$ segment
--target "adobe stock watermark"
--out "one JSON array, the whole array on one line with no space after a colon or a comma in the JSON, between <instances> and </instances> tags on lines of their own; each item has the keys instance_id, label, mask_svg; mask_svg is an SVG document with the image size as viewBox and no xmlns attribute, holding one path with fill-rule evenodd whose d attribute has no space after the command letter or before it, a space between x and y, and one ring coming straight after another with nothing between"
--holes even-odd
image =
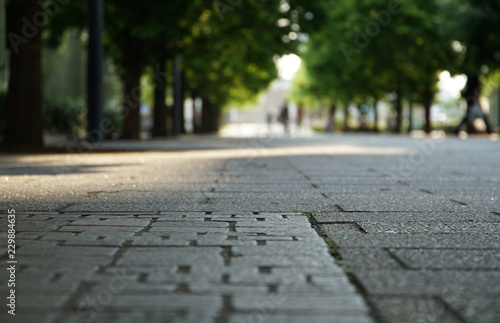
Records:
<instances>
[{"instance_id":1,"label":"adobe stock watermark","mask_svg":"<svg viewBox=\"0 0 500 323\"><path fill-rule=\"evenodd\" d=\"M120 293L134 280L129 277L126 277L125 268L122 268L121 272L115 274L106 285L100 287L94 295L88 295L79 305L78 303L77 312L78 316L84 318L86 323L88 323L94 320L97 314L103 311L105 306L111 303L115 295Z\"/></svg>"},{"instance_id":2,"label":"adobe stock watermark","mask_svg":"<svg viewBox=\"0 0 500 323\"><path fill-rule=\"evenodd\" d=\"M258 323L267 322L270 316L276 314L280 306L284 304L289 300L288 295L292 294L298 290L303 282L303 277L302 272L306 271L304 266L300 266L298 270L288 269L280 276L280 283L281 287L285 287L286 291L273 293L264 298L255 298L251 303L255 310L251 311L249 316L237 317L235 323Z\"/></svg>"},{"instance_id":3,"label":"adobe stock watermark","mask_svg":"<svg viewBox=\"0 0 500 323\"><path fill-rule=\"evenodd\" d=\"M353 44L342 42L338 45L343 53L347 63L351 63L351 55L358 54L370 44L372 38L377 37L381 32L382 28L388 26L392 20L392 16L401 13L402 11L401 3L397 0L390 0L388 3L387 8L378 12L376 17L366 23L363 30L358 27L353 28L355 29L356 33L353 39Z\"/></svg>"},{"instance_id":4,"label":"adobe stock watermark","mask_svg":"<svg viewBox=\"0 0 500 323\"><path fill-rule=\"evenodd\" d=\"M438 148L438 144L442 143L445 140L446 136L443 132L436 132L435 134L428 138L416 140L416 144L417 148L412 150L407 156L401 158L398 165L397 169L390 174L390 179L393 185L402 180L406 179L415 173L415 171L427 161L435 152Z\"/></svg>"},{"instance_id":5,"label":"adobe stock watermark","mask_svg":"<svg viewBox=\"0 0 500 323\"><path fill-rule=\"evenodd\" d=\"M58 12L61 5L67 4L70 0L47 0L49 1L39 0L38 3L41 9L34 13L30 20L28 17L22 17L21 20L23 24L21 28L22 36L12 32L7 33L7 40L10 42L12 50L17 54L19 50L20 45L26 44L40 33L42 28L48 24L49 19L55 16Z\"/></svg>"},{"instance_id":6,"label":"adobe stock watermark","mask_svg":"<svg viewBox=\"0 0 500 323\"><path fill-rule=\"evenodd\" d=\"M213 2L213 4L214 10L217 14L220 20L223 21L224 19L224 13L228 11L230 12L234 11L236 7L240 5L244 1L242 0L226 0L220 1L222 0L217 0Z\"/></svg>"}]
</instances>

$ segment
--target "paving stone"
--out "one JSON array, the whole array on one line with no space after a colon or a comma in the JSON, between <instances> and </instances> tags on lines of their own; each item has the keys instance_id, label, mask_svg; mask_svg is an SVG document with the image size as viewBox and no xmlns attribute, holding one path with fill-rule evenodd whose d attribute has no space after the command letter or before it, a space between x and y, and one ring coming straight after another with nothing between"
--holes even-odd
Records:
<instances>
[{"instance_id":1,"label":"paving stone","mask_svg":"<svg viewBox=\"0 0 500 323\"><path fill-rule=\"evenodd\" d=\"M73 226L81 225L84 226L89 226L93 225L98 226L128 226L135 227L140 226L144 227L149 224L150 220L146 219L130 218L120 218L102 217L99 219L95 220L91 218L87 217L84 219L79 219L70 223Z\"/></svg>"},{"instance_id":2,"label":"paving stone","mask_svg":"<svg viewBox=\"0 0 500 323\"><path fill-rule=\"evenodd\" d=\"M376 304L378 309L379 314L385 322L395 323L404 322L432 322L455 323L461 322L454 314L450 312L442 301L436 298L416 298L384 297L382 298L373 298L372 302Z\"/></svg>"},{"instance_id":3,"label":"paving stone","mask_svg":"<svg viewBox=\"0 0 500 323\"><path fill-rule=\"evenodd\" d=\"M225 226L168 226L154 226L147 231L150 233L154 233L158 234L165 233L163 234L180 233L194 234L197 233L206 233L210 232L215 233L223 233L225 234L229 232L229 229Z\"/></svg>"},{"instance_id":4,"label":"paving stone","mask_svg":"<svg viewBox=\"0 0 500 323\"><path fill-rule=\"evenodd\" d=\"M327 235L341 248L423 248L446 249L500 249L500 241L496 235L480 234L464 234L458 233L436 234L396 234L392 233L378 234L339 234L331 233Z\"/></svg>"},{"instance_id":5,"label":"paving stone","mask_svg":"<svg viewBox=\"0 0 500 323\"><path fill-rule=\"evenodd\" d=\"M75 314L65 318L63 322L74 323L80 323L84 320L89 320L99 322L135 323L138 322L165 322L174 323L212 323L215 317L207 316L203 313L196 312L170 311L162 309L156 309L152 311L143 310L139 311L121 309L114 312L110 311L100 312L87 310L86 312L81 313L81 315Z\"/></svg>"},{"instance_id":6,"label":"paving stone","mask_svg":"<svg viewBox=\"0 0 500 323\"><path fill-rule=\"evenodd\" d=\"M103 234L107 232L129 232L136 233L144 229L143 227L133 226L87 226L79 225L75 226L71 225L61 227L58 231L61 232L92 232L90 231L98 232L102 232Z\"/></svg>"},{"instance_id":7,"label":"paving stone","mask_svg":"<svg viewBox=\"0 0 500 323\"><path fill-rule=\"evenodd\" d=\"M248 323L252 322L273 323L304 323L302 322L317 323L333 322L344 323L367 323L374 322L373 320L363 315L343 316L342 314L336 315L317 315L313 314L307 315L303 315L297 314L291 315L260 313L254 314L241 314L231 315L229 322L232 323Z\"/></svg>"},{"instance_id":8,"label":"paving stone","mask_svg":"<svg viewBox=\"0 0 500 323\"><path fill-rule=\"evenodd\" d=\"M419 222L410 221L406 222L358 222L359 226L369 233L398 233L409 234L428 233L432 234L439 233L463 233L468 234L473 233L496 234L500 233L500 223L480 222L450 222L452 223L444 222L429 222L425 221Z\"/></svg>"},{"instance_id":9,"label":"paving stone","mask_svg":"<svg viewBox=\"0 0 500 323\"><path fill-rule=\"evenodd\" d=\"M473 221L478 222L500 222L500 216L494 215L490 211L484 212L477 211L473 212L468 211L466 212L339 212L314 214L314 218L320 223L343 222L399 222L411 221L440 222L448 222L452 223L463 222L469 222Z\"/></svg>"},{"instance_id":10,"label":"paving stone","mask_svg":"<svg viewBox=\"0 0 500 323\"><path fill-rule=\"evenodd\" d=\"M442 297L450 297L455 298L477 296L491 297L500 295L500 285L492 282L500 282L500 273L493 271L455 271L451 270L433 271L387 271L369 271L357 276L361 283L370 295L393 296L404 296L439 295Z\"/></svg>"},{"instance_id":11,"label":"paving stone","mask_svg":"<svg viewBox=\"0 0 500 323\"><path fill-rule=\"evenodd\" d=\"M338 195L329 198L337 203L343 211L366 211L370 212L385 211L396 212L394 211L416 212L414 211L425 212L448 211L462 211L463 206L457 203L452 202L448 198L422 193L416 196L413 194L401 195L403 194L384 194L380 193L378 194L364 195L360 194Z\"/></svg>"},{"instance_id":12,"label":"paving stone","mask_svg":"<svg viewBox=\"0 0 500 323\"><path fill-rule=\"evenodd\" d=\"M20 248L16 253L19 258L24 259L29 256L38 256L42 254L46 256L49 260L51 258L64 257L68 258L89 257L111 257L117 252L118 248L106 247L97 247L93 248L81 247L53 246L54 247L40 246L33 245L28 248Z\"/></svg>"},{"instance_id":13,"label":"paving stone","mask_svg":"<svg viewBox=\"0 0 500 323\"><path fill-rule=\"evenodd\" d=\"M190 311L197 312L201 312L206 316L210 316L215 317L220 309L222 302L221 297L213 296L190 295L188 294L180 296L176 294L166 295L141 295L141 297L136 297L136 295L131 295L117 294L112 296L111 302L105 306L109 310L124 309L138 307L145 310L159 309L174 311L182 311L186 312ZM84 308L91 305L91 303L87 301L88 297L98 299L100 291L99 289L92 293L82 296L82 302L78 305Z\"/></svg>"},{"instance_id":14,"label":"paving stone","mask_svg":"<svg viewBox=\"0 0 500 323\"><path fill-rule=\"evenodd\" d=\"M0 313L0 321L8 323L8 322L27 323L37 322L44 323L51 323L56 321L57 317L57 313L41 313L39 312L33 313L33 311L23 310L21 315L20 310L17 310L15 316L10 315L5 313Z\"/></svg>"},{"instance_id":15,"label":"paving stone","mask_svg":"<svg viewBox=\"0 0 500 323\"><path fill-rule=\"evenodd\" d=\"M137 247L128 249L122 257L117 263L117 265L146 266L162 265L175 263L188 264L202 263L207 264L223 264L223 260L221 254L221 248L204 247L201 251L198 247L172 248L157 248Z\"/></svg>"},{"instance_id":16,"label":"paving stone","mask_svg":"<svg viewBox=\"0 0 500 323\"><path fill-rule=\"evenodd\" d=\"M323 315L328 314L333 315L341 313L347 316L352 315L360 315L368 313L368 308L365 304L363 299L359 296L346 296L308 297L309 298L290 296L278 295L270 295L268 298L244 296L235 296L232 300L233 307L236 311L255 312L257 311L275 313L281 313L285 311L291 314L303 314Z\"/></svg>"},{"instance_id":17,"label":"paving stone","mask_svg":"<svg viewBox=\"0 0 500 323\"><path fill-rule=\"evenodd\" d=\"M68 224L70 222L64 221L16 221L16 231L21 232L42 232L55 231L61 226ZM4 224L6 225L1 227L5 227L8 225Z\"/></svg>"},{"instance_id":18,"label":"paving stone","mask_svg":"<svg viewBox=\"0 0 500 323\"><path fill-rule=\"evenodd\" d=\"M65 318L63 322L76 323L80 323L84 320L89 320L99 322L135 323L138 322L165 322L174 323L212 323L215 317L207 316L203 313L196 312L172 311L165 309L155 309L154 311L140 310L142 311L121 309L117 311L106 311L100 312L87 310L79 314L82 315L75 314Z\"/></svg>"},{"instance_id":19,"label":"paving stone","mask_svg":"<svg viewBox=\"0 0 500 323\"><path fill-rule=\"evenodd\" d=\"M361 271L380 270L402 270L403 268L401 264L385 249L371 248L348 248L341 247L338 251L342 257L345 266L356 273Z\"/></svg>"},{"instance_id":20,"label":"paving stone","mask_svg":"<svg viewBox=\"0 0 500 323\"><path fill-rule=\"evenodd\" d=\"M434 249L390 249L390 252L398 258L410 269L440 269L473 270L498 270L500 267L500 253L498 249L494 250L473 250L469 249L465 250L456 249L452 250Z\"/></svg>"},{"instance_id":21,"label":"paving stone","mask_svg":"<svg viewBox=\"0 0 500 323\"><path fill-rule=\"evenodd\" d=\"M453 310L454 310L464 317L466 321L471 322L485 323L494 322L500 322L500 297L486 297L480 296L470 297L466 295L461 297L447 297L446 300Z\"/></svg>"},{"instance_id":22,"label":"paving stone","mask_svg":"<svg viewBox=\"0 0 500 323\"><path fill-rule=\"evenodd\" d=\"M333 234L354 234L358 233L359 234L363 233L362 229L360 227L357 223L353 222L349 223L344 223L326 224L322 224L320 227L326 235Z\"/></svg>"}]
</instances>

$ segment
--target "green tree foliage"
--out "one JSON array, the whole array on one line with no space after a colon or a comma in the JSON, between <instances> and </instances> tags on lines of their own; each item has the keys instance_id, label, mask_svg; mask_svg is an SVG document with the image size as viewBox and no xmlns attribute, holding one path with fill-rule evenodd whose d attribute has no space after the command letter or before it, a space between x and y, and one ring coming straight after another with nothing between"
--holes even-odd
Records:
<instances>
[{"instance_id":1,"label":"green tree foliage","mask_svg":"<svg viewBox=\"0 0 500 323\"><path fill-rule=\"evenodd\" d=\"M253 98L260 91L266 87L277 76L273 56L297 50L297 44L296 40L301 27L298 21L303 21L305 26L315 27L311 23L315 5L309 6L306 2L294 1L283 1L278 5L272 2L261 0L237 1L231 6L221 1L215 1L212 9L204 11L183 44L184 62L189 87L191 91L204 98L210 106L215 106L216 111L209 112L217 116L219 110L226 104L240 104Z\"/></svg>"},{"instance_id":2,"label":"green tree foliage","mask_svg":"<svg viewBox=\"0 0 500 323\"><path fill-rule=\"evenodd\" d=\"M402 129L402 96L407 92L414 92L430 111L430 99L433 95L438 71L446 67L452 55L448 39L443 26L448 21L438 1L430 0L419 1L369 0L352 1L341 0L333 2L323 2L329 20L320 31L312 35L304 58L310 75L312 90L328 95L334 100L347 104L351 102L359 104L367 101L370 97L376 101L387 93L397 93L396 110L398 114L398 132Z\"/></svg>"},{"instance_id":3,"label":"green tree foliage","mask_svg":"<svg viewBox=\"0 0 500 323\"><path fill-rule=\"evenodd\" d=\"M322 14L317 5L304 0L283 0L279 3L262 0L230 1L218 0L155 1L109 0L105 2L106 28L105 32L106 52L117 64L124 85L123 98L124 121L123 125L124 137L138 139L139 121L140 76L148 65L159 71L155 77L156 82L155 101L165 101L165 82L164 71L165 61L170 61L178 54L182 55L187 87L215 107L214 115L228 102L240 102L250 98L267 86L272 79L276 77L273 55L295 50L297 34L300 30L299 21L312 29L320 20ZM85 27L86 0L74 0L63 8L64 12L51 21L49 42L56 43L68 27ZM165 105L161 102L154 108L160 119L165 117ZM277 25L279 18L286 23Z\"/></svg>"}]
</instances>

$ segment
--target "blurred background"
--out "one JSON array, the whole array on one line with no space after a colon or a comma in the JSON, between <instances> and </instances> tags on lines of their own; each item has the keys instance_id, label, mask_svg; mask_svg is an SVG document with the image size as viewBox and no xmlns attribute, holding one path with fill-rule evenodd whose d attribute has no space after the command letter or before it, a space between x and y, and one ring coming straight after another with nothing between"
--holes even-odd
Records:
<instances>
[{"instance_id":1,"label":"blurred background","mask_svg":"<svg viewBox=\"0 0 500 323\"><path fill-rule=\"evenodd\" d=\"M437 129L453 134L498 132L500 124L500 0L423 0L419 1L371 0L324 0L318 1L296 0L185 0L181 1L129 0L0 0L0 148L37 150L58 139L67 142L158 138L194 134L218 134L224 136L307 136L317 132L341 132L350 131L407 133L411 131L430 132Z\"/></svg>"}]
</instances>

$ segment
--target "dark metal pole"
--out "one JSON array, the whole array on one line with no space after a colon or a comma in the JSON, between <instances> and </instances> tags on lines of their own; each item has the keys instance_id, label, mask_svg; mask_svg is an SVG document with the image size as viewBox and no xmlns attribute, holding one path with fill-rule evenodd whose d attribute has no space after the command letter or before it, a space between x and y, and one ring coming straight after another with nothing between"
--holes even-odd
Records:
<instances>
[{"instance_id":1,"label":"dark metal pole","mask_svg":"<svg viewBox=\"0 0 500 323\"><path fill-rule=\"evenodd\" d=\"M6 42L5 38L6 36L6 32L5 28L6 28L5 22L6 18L5 11L5 4L6 6L5 0L0 0L0 90L5 90L6 86L6 70L7 70L6 51L5 46Z\"/></svg>"},{"instance_id":2,"label":"dark metal pole","mask_svg":"<svg viewBox=\"0 0 500 323\"><path fill-rule=\"evenodd\" d=\"M102 108L104 100L103 67L103 55L102 34L104 26L104 17L103 0L89 0L89 12L88 10L89 27L88 56L87 77L87 97L88 111L87 115L88 123L88 139L91 141L101 141L104 135L100 125L102 118Z\"/></svg>"},{"instance_id":3,"label":"dark metal pole","mask_svg":"<svg viewBox=\"0 0 500 323\"><path fill-rule=\"evenodd\" d=\"M181 109L183 109L182 94L182 83L181 62L181 58L180 54L176 54L174 61L174 98L173 121L173 135L178 136L182 130L182 126L181 122L184 122L181 117L182 116Z\"/></svg>"}]
</instances>

